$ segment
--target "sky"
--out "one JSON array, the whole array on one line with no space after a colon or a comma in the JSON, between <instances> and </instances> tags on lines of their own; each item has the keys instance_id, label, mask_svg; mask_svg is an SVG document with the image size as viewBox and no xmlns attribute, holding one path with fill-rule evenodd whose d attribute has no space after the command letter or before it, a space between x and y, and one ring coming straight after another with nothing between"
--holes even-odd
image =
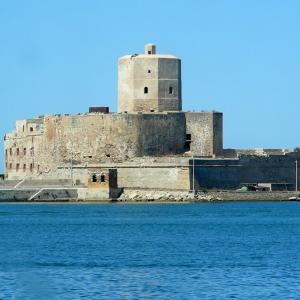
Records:
<instances>
[{"instance_id":1,"label":"sky","mask_svg":"<svg viewBox=\"0 0 300 300\"><path fill-rule=\"evenodd\" d=\"M183 109L193 111L223 111L224 148L292 148L300 146L300 124L298 118L300 104L300 1L283 0L223 0L153 0L149 1L139 0L118 1L114 0L25 0L0 0L0 135L13 130L17 119L23 119L46 114L87 112L89 106L109 106L111 111L117 111L117 58L126 54L143 53L144 43L156 43L158 53L173 54L182 59L182 85ZM1 173L4 155L0 155ZM3 150L3 137L0 144Z\"/></svg>"}]
</instances>

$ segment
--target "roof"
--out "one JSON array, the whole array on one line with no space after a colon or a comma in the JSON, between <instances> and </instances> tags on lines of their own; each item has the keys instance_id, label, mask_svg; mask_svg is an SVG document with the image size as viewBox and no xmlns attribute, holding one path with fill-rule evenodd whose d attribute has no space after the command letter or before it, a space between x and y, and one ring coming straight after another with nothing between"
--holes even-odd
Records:
<instances>
[{"instance_id":1,"label":"roof","mask_svg":"<svg viewBox=\"0 0 300 300\"><path fill-rule=\"evenodd\" d=\"M126 55L119 58L119 60L124 59L128 59L132 58L139 59L139 58L144 59L155 59L160 58L175 59L179 59L176 56L168 54L149 54L151 55L145 54L133 54L131 55Z\"/></svg>"}]
</instances>

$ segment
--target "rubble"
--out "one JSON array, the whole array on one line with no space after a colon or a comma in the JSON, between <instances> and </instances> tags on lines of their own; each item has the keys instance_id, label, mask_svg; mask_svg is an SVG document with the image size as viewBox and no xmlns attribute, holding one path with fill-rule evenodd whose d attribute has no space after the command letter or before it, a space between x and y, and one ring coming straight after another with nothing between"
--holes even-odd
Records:
<instances>
[{"instance_id":1,"label":"rubble","mask_svg":"<svg viewBox=\"0 0 300 300\"><path fill-rule=\"evenodd\" d=\"M218 197L201 192L196 193L185 191L169 191L137 190L125 190L118 200L118 201L123 202L152 202L150 201L159 202L200 202L205 201L209 202L216 201L221 201L222 199Z\"/></svg>"}]
</instances>

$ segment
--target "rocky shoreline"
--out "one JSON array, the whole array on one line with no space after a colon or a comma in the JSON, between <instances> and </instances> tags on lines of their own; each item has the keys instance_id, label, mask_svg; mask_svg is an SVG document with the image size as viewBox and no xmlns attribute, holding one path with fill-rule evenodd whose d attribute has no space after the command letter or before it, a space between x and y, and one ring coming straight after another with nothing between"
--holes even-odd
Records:
<instances>
[{"instance_id":1,"label":"rocky shoreline","mask_svg":"<svg viewBox=\"0 0 300 300\"><path fill-rule=\"evenodd\" d=\"M181 192L177 191L158 191L136 190L131 190L129 191L125 191L117 200L121 202L152 202L150 201L159 202L180 202L203 201L221 201L222 199L209 194L199 193L194 194L190 192L184 191Z\"/></svg>"},{"instance_id":2,"label":"rocky shoreline","mask_svg":"<svg viewBox=\"0 0 300 300\"><path fill-rule=\"evenodd\" d=\"M82 193L82 188L24 188L22 189L0 189L0 202L120 202L124 203L145 202L155 202L159 203L182 202L188 203L193 202L211 202L234 201L300 201L300 194L295 192L283 191L269 192L261 191L257 192L253 191L244 192L236 191L198 191L194 193L190 191L158 190L132 189L124 190L122 194L118 197L108 197L108 193L104 198L101 194L95 194L92 198L85 197Z\"/></svg>"},{"instance_id":3,"label":"rocky shoreline","mask_svg":"<svg viewBox=\"0 0 300 300\"><path fill-rule=\"evenodd\" d=\"M126 190L116 201L123 202L210 202L233 201L296 201L300 200L300 195L295 192L248 192L226 191L211 191L207 192L199 191L195 193L186 191L162 191L140 190Z\"/></svg>"}]
</instances>

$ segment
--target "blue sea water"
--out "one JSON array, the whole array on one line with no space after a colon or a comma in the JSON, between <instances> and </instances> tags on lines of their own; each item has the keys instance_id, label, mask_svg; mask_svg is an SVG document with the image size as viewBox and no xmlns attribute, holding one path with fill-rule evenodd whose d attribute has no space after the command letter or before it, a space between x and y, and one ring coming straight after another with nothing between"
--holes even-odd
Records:
<instances>
[{"instance_id":1,"label":"blue sea water","mask_svg":"<svg viewBox=\"0 0 300 300\"><path fill-rule=\"evenodd\" d=\"M0 299L252 299L300 299L300 202L230 202L228 203L170 204L0 204Z\"/></svg>"}]
</instances>

